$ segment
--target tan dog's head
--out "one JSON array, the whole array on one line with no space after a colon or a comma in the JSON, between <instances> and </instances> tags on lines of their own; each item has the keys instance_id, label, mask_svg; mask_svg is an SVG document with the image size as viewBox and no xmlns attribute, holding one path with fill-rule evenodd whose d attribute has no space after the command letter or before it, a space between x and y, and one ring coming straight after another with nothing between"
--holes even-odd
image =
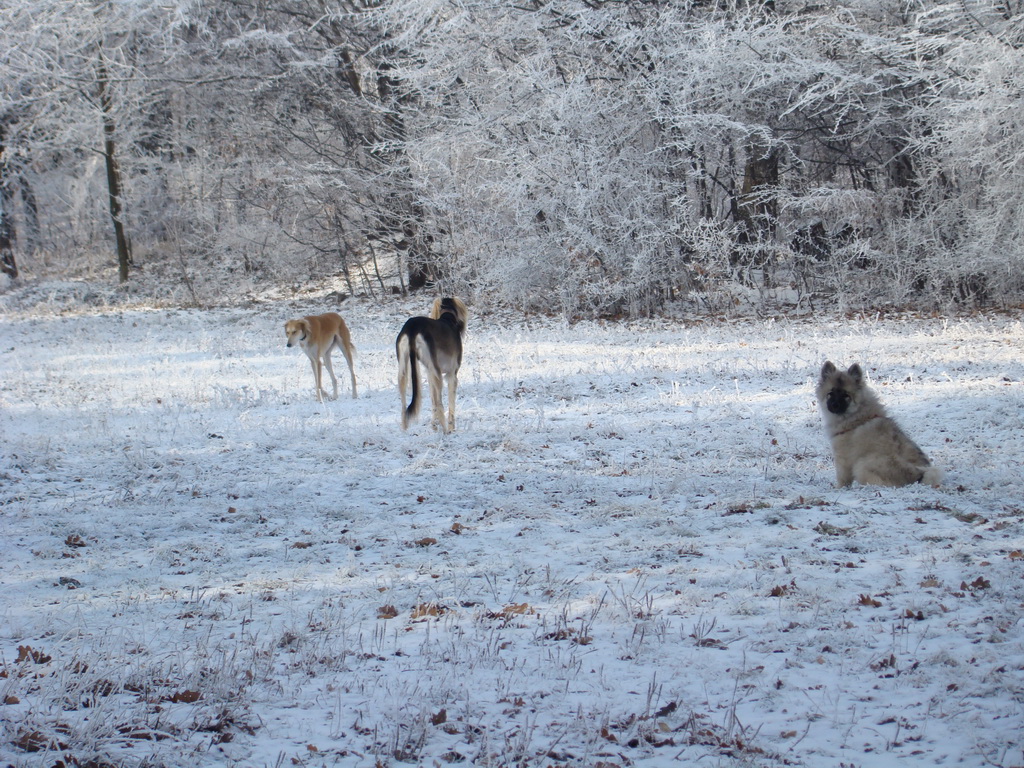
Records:
<instances>
[{"instance_id":1,"label":"tan dog's head","mask_svg":"<svg viewBox=\"0 0 1024 768\"><path fill-rule=\"evenodd\" d=\"M468 317L468 311L465 305L460 299L452 297L445 297L443 298L437 298L432 305L430 316L433 319L439 319L446 314L451 315L453 319L453 323L460 335L464 334Z\"/></svg>"},{"instance_id":2,"label":"tan dog's head","mask_svg":"<svg viewBox=\"0 0 1024 768\"><path fill-rule=\"evenodd\" d=\"M286 346L291 347L305 340L311 331L310 323L304 319L294 319L285 322L285 330L287 341Z\"/></svg>"}]
</instances>

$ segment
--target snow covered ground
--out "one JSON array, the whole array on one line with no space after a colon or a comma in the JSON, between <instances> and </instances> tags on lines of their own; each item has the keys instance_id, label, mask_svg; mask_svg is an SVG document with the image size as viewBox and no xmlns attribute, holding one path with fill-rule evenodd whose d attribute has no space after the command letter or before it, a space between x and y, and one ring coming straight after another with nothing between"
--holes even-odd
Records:
<instances>
[{"instance_id":1,"label":"snow covered ground","mask_svg":"<svg viewBox=\"0 0 1024 768\"><path fill-rule=\"evenodd\" d=\"M356 344L360 397L324 403L315 403L307 359L284 346L284 320L333 308L324 301L283 301L227 310L0 308L0 764L17 766L671 766L943 766L1024 766L1024 330L1018 315L705 322L567 323L472 307L455 434L442 437L425 423L401 432L392 342L405 316L426 312L429 297L387 303L350 300L341 305ZM862 362L891 413L947 474L944 488L837 489L812 387L823 361Z\"/></svg>"}]
</instances>

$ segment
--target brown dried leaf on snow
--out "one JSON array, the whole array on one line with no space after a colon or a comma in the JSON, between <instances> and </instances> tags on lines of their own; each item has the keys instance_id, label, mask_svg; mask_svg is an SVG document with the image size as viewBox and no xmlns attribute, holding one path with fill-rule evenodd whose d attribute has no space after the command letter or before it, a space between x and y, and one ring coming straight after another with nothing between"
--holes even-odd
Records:
<instances>
[{"instance_id":1,"label":"brown dried leaf on snow","mask_svg":"<svg viewBox=\"0 0 1024 768\"><path fill-rule=\"evenodd\" d=\"M990 581L980 576L968 585L966 582L962 582L959 589L966 591L987 589L991 587Z\"/></svg>"},{"instance_id":2,"label":"brown dried leaf on snow","mask_svg":"<svg viewBox=\"0 0 1024 768\"><path fill-rule=\"evenodd\" d=\"M774 597L781 597L790 593L790 591L796 587L794 579L787 585L777 585L770 590L769 596Z\"/></svg>"},{"instance_id":3,"label":"brown dried leaf on snow","mask_svg":"<svg viewBox=\"0 0 1024 768\"><path fill-rule=\"evenodd\" d=\"M184 691L177 692L167 699L169 701L173 703L187 703L189 704L197 702L201 697L201 693L197 691L186 690Z\"/></svg>"},{"instance_id":4,"label":"brown dried leaf on snow","mask_svg":"<svg viewBox=\"0 0 1024 768\"><path fill-rule=\"evenodd\" d=\"M31 660L34 664L45 664L51 661L52 657L40 651L33 650L31 646L18 646L18 651L17 662L20 663Z\"/></svg>"},{"instance_id":5,"label":"brown dried leaf on snow","mask_svg":"<svg viewBox=\"0 0 1024 768\"><path fill-rule=\"evenodd\" d=\"M413 608L411 616L412 620L432 617L438 617L448 612L448 607L437 603L422 603Z\"/></svg>"}]
</instances>

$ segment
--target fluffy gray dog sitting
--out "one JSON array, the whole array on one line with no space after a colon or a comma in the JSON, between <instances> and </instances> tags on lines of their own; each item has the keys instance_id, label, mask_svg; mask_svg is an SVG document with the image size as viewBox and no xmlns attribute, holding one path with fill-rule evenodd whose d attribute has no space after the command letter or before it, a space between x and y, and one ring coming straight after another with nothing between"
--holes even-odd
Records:
<instances>
[{"instance_id":1,"label":"fluffy gray dog sitting","mask_svg":"<svg viewBox=\"0 0 1024 768\"><path fill-rule=\"evenodd\" d=\"M823 416L826 433L830 440L835 463L837 485L846 487L855 481L864 484L897 487L919 482L935 486L941 482L942 472L933 466L925 454L886 413L876 394L867 386L860 365L854 364L845 372L838 370L832 362L826 362L822 367L816 395Z\"/></svg>"}]
</instances>

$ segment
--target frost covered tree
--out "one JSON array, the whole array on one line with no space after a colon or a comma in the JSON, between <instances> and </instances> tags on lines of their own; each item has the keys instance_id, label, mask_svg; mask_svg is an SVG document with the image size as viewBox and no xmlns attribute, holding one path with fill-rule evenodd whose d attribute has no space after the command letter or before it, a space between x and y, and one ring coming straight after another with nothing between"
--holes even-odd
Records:
<instances>
[{"instance_id":1,"label":"frost covered tree","mask_svg":"<svg viewBox=\"0 0 1024 768\"><path fill-rule=\"evenodd\" d=\"M1024 285L1024 115L1020 91L1024 80L1024 7L1017 3L975 2L935 4L919 17L919 31L931 44L924 66L928 68L927 89L911 116L920 127L907 148L916 160L915 204L910 216L898 225L899 245L920 267L916 277L922 289L966 303L1018 300Z\"/></svg>"},{"instance_id":2,"label":"frost covered tree","mask_svg":"<svg viewBox=\"0 0 1024 768\"><path fill-rule=\"evenodd\" d=\"M232 1L227 21L238 30L225 39L227 51L240 67L263 72L248 110L252 132L274 160L280 179L281 206L295 222L286 228L286 236L295 243L343 269L346 275L371 263L374 279L364 281L364 289L382 283L377 256L397 256L403 267L398 279L414 288L424 285L432 271L430 249L432 234L423 227L418 203L413 194L404 152L406 115L410 107L395 86L392 64L393 48L373 11L377 2L322 0L299 0L266 6ZM222 18L220 33L228 32Z\"/></svg>"},{"instance_id":3,"label":"frost covered tree","mask_svg":"<svg viewBox=\"0 0 1024 768\"><path fill-rule=\"evenodd\" d=\"M194 78L214 67L223 73L223 81L209 78L177 107L190 115L184 130L192 152L176 171L181 194L199 228L181 233L189 251L203 255L202 262L226 265L253 279L298 280L307 275L340 272L350 279L351 290L379 290L384 283L376 256L401 254L411 277L422 267L422 244L413 201L402 188L393 134L401 128L400 113L387 89L383 66L367 55L378 39L361 2L293 2L270 4L228 0L196 11L192 16L188 45L207 57L193 72Z\"/></svg>"},{"instance_id":4,"label":"frost covered tree","mask_svg":"<svg viewBox=\"0 0 1024 768\"><path fill-rule=\"evenodd\" d=\"M443 279L464 292L495 295L523 306L535 305L573 314L643 310L653 292L669 292L677 280L668 275L679 249L679 241L660 237L667 221L673 220L671 163L654 117L643 113L644 80L650 77L651 52L644 50L643 37L658 10L657 4L588 4L572 2L510 4L491 2L461 4L392 2L381 9L397 50L411 53L395 62L395 79L420 108L410 118L406 147L427 219L438 234Z\"/></svg>"},{"instance_id":5,"label":"frost covered tree","mask_svg":"<svg viewBox=\"0 0 1024 768\"><path fill-rule=\"evenodd\" d=\"M649 312L677 293L729 281L760 288L771 284L782 271L790 277L808 249L799 247L801 233L818 232L819 250L851 226L850 221L828 220L809 203L823 178L848 194L857 182L837 179L843 169L869 158L851 158L853 147L884 139L873 135L871 122L882 118L849 109L876 87L834 48L854 44L836 19L761 3L590 3L574 0L510 5L498 2L451 3L393 0L382 10L402 49L415 52L397 65L398 79L421 106L406 142L425 207L445 241L446 275L464 290L492 292L517 303L547 305L571 313Z\"/></svg>"},{"instance_id":6,"label":"frost covered tree","mask_svg":"<svg viewBox=\"0 0 1024 768\"><path fill-rule=\"evenodd\" d=\"M295 280L321 269L346 272L372 261L374 242L389 254L399 250L422 271L413 201L385 179L395 174L394 109L365 53L373 43L366 39L361 4L295 2L271 4L231 0L215 4L153 1L70 3L59 0L12 0L0 9L0 42L11 54L2 61L0 120L5 129L3 160L5 214L12 229L30 225L32 200L37 201L45 253L91 252L102 247L101 220L111 221L123 279L140 243L151 268L180 273L194 295L200 278L231 274L240 285L255 279Z\"/></svg>"},{"instance_id":7,"label":"frost covered tree","mask_svg":"<svg viewBox=\"0 0 1024 768\"><path fill-rule=\"evenodd\" d=\"M92 243L104 210L113 236L121 281L127 280L132 259L130 230L132 179L126 179L126 168L138 169L138 162L125 162L125 155L141 148L154 134L153 117L159 113L158 104L163 95L153 68L165 66L169 58L168 37L178 17L172 4L150 2L116 3L109 2L71 3L48 0L10 0L0 11L0 39L6 52L0 113L6 131L2 169L9 203L14 199L13 189L19 186L23 205L22 219L30 231L41 225L63 232L71 243Z\"/></svg>"},{"instance_id":8,"label":"frost covered tree","mask_svg":"<svg viewBox=\"0 0 1024 768\"><path fill-rule=\"evenodd\" d=\"M195 296L199 277L223 277L240 292L259 280L296 284L320 275L343 275L352 291L385 291L438 283L442 290L573 316L650 313L683 294L720 309L745 300L766 308L827 297L850 305L1012 301L1021 292L1020 135L1015 92L1020 76L1021 9L996 0L938 4L921 0L855 0L826 4L795 0L458 0L223 0L219 2L8 0L0 10L0 129L0 209L10 260L36 242L51 253L93 253L115 240L127 267L130 243L152 271L177 272Z\"/></svg>"},{"instance_id":9,"label":"frost covered tree","mask_svg":"<svg viewBox=\"0 0 1024 768\"><path fill-rule=\"evenodd\" d=\"M858 0L825 6L798 2L585 2L581 0L518 3L391 0L379 12L404 56L395 62L396 79L420 107L410 122L405 144L426 216L443 238L444 275L461 289L577 314L651 311L680 290L709 297L753 291L755 300L802 298L824 292L852 301L942 301L964 292L966 283L950 283L950 260L929 228L958 220L947 209L965 202L950 186L950 162L968 160L981 139L947 142L941 126L969 131L972 122L947 117L964 109L964 73L995 76L987 62L999 57L1013 67L1015 15L998 3L977 3L975 8L899 0ZM980 190L1000 176L1012 189L1014 176L991 161L977 176ZM984 226L976 211L977 234L961 244L978 243L1020 219L1004 215L1002 229ZM1005 264L1020 240L1015 236L993 260ZM975 64L953 68L952 52ZM987 104L978 101L973 116L987 114Z\"/></svg>"}]
</instances>

